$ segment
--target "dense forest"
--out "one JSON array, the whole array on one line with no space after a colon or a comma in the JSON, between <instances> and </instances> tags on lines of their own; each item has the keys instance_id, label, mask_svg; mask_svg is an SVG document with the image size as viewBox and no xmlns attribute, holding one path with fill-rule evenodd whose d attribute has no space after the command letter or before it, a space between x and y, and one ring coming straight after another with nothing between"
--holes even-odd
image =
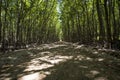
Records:
<instances>
[{"instance_id":1,"label":"dense forest","mask_svg":"<svg viewBox=\"0 0 120 80\"><path fill-rule=\"evenodd\" d=\"M0 80L120 80L120 0L0 0Z\"/></svg>"},{"instance_id":2,"label":"dense forest","mask_svg":"<svg viewBox=\"0 0 120 80\"><path fill-rule=\"evenodd\" d=\"M85 43L98 42L103 45L105 44L106 46L104 47L108 48L115 47L120 48L120 46L118 46L120 43L119 39L120 35L120 1L118 0L75 0L71 2L71 0L67 0L65 1L61 1L61 8L60 6L61 12L61 18L60 18L62 22L61 23L63 34L63 40L75 42Z\"/></svg>"},{"instance_id":3,"label":"dense forest","mask_svg":"<svg viewBox=\"0 0 120 80\"><path fill-rule=\"evenodd\" d=\"M115 48L119 49L120 47L120 39L119 41L120 35L120 1L118 0L73 0L75 1L67 0L17 0L0 0L0 38L1 48L4 52L8 47L11 48L18 49L22 47L26 47L26 45L33 43L41 44L44 43L48 43L57 41L61 40L71 42L79 42L80 44L84 43L85 44L95 44L100 43L103 47L108 48Z\"/></svg>"},{"instance_id":4,"label":"dense forest","mask_svg":"<svg viewBox=\"0 0 120 80\"><path fill-rule=\"evenodd\" d=\"M21 46L25 46L27 44L36 43L40 44L43 43L47 42L46 43L60 40L58 38L58 32L56 32L57 27L56 26L58 23L57 10L56 12L57 1L55 0L21 0L0 0L0 34L0 41L2 44L2 49L3 49L9 46L15 46L15 48L21 48Z\"/></svg>"}]
</instances>

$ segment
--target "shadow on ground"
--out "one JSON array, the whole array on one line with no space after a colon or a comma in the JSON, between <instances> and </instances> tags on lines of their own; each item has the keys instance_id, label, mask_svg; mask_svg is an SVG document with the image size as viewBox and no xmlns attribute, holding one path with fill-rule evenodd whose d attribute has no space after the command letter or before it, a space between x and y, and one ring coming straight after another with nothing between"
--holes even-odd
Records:
<instances>
[{"instance_id":1,"label":"shadow on ground","mask_svg":"<svg viewBox=\"0 0 120 80\"><path fill-rule=\"evenodd\" d=\"M47 44L41 45L33 49L23 50L2 54L0 60L0 80L120 80L120 59L118 59L114 57L109 55L105 52L99 52L98 50L94 50L90 47L87 47L78 45L74 45L70 43L54 43L50 44Z\"/></svg>"}]
</instances>

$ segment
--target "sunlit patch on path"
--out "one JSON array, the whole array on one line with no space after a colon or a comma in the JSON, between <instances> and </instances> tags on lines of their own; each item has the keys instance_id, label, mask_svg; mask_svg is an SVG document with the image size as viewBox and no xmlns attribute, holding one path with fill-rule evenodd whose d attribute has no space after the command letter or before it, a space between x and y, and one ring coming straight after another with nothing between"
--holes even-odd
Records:
<instances>
[{"instance_id":1,"label":"sunlit patch on path","mask_svg":"<svg viewBox=\"0 0 120 80\"><path fill-rule=\"evenodd\" d=\"M40 74L38 71L37 73L33 73L33 74L26 75L18 79L19 80L41 80L47 76L43 74Z\"/></svg>"},{"instance_id":2,"label":"sunlit patch on path","mask_svg":"<svg viewBox=\"0 0 120 80\"><path fill-rule=\"evenodd\" d=\"M67 60L72 58L72 56L66 56L56 55L58 56L49 57L51 56L46 56L38 58L32 59L28 64L27 62L27 66L25 70L24 71L38 70L46 69L54 66L55 65L60 63L61 62L65 62Z\"/></svg>"}]
</instances>

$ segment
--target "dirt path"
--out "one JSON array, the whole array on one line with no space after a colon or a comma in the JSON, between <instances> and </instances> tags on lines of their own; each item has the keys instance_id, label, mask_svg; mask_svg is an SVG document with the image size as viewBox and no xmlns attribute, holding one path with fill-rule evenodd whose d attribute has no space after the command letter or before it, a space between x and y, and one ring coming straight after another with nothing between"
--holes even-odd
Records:
<instances>
[{"instance_id":1,"label":"dirt path","mask_svg":"<svg viewBox=\"0 0 120 80\"><path fill-rule=\"evenodd\" d=\"M120 80L120 59L117 58L109 55L108 53L103 51L99 51L90 47L82 45L78 45L65 42L57 42L59 43L46 44L40 45L33 49L33 48L26 50L21 50L4 54L0 54L0 80Z\"/></svg>"}]
</instances>

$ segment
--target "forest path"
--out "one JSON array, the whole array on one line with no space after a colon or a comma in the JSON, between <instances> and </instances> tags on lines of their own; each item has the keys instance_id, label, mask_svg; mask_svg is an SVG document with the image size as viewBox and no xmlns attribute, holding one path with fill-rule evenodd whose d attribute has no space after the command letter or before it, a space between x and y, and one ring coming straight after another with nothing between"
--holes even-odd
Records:
<instances>
[{"instance_id":1,"label":"forest path","mask_svg":"<svg viewBox=\"0 0 120 80\"><path fill-rule=\"evenodd\" d=\"M0 54L0 80L120 80L120 59L109 55L110 52L102 51L94 48L90 46L80 45L64 42L57 42L55 43L47 44L43 44L34 48L27 49L25 50L21 50L4 54Z\"/></svg>"}]
</instances>

